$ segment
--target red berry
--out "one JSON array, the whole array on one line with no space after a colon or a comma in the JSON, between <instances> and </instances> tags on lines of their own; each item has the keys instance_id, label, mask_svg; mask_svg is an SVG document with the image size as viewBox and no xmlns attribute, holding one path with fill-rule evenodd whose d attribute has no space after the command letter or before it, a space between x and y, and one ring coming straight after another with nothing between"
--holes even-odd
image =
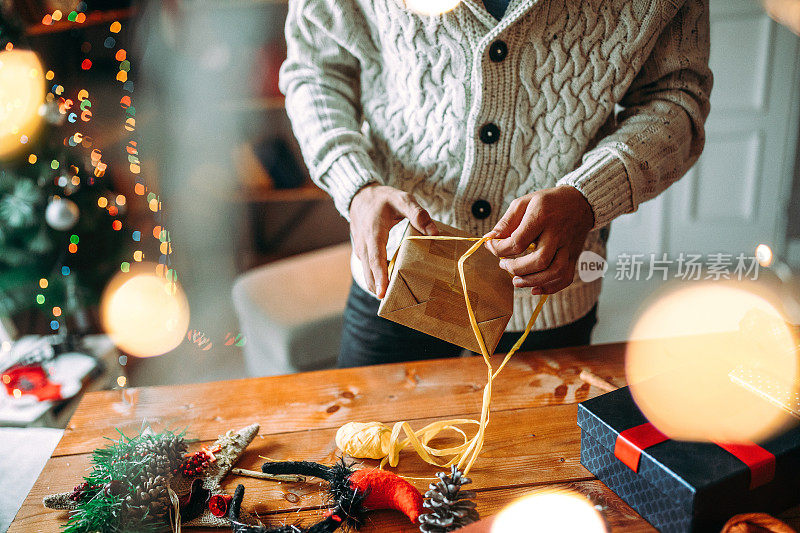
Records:
<instances>
[{"instance_id":1,"label":"red berry","mask_svg":"<svg viewBox=\"0 0 800 533\"><path fill-rule=\"evenodd\" d=\"M209 467L209 463L208 461L204 461L202 464L203 469L204 468L208 468Z\"/></svg>"}]
</instances>

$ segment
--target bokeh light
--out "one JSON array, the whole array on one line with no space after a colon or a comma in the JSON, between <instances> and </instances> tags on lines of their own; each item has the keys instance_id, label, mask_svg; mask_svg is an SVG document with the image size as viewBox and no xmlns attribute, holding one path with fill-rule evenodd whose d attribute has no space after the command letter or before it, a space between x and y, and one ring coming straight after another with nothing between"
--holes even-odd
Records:
<instances>
[{"instance_id":1,"label":"bokeh light","mask_svg":"<svg viewBox=\"0 0 800 533\"><path fill-rule=\"evenodd\" d=\"M600 513L588 499L577 493L564 490L544 490L523 497L502 510L493 521L490 533L516 533L526 531L590 533L602 533L607 531L607 527Z\"/></svg>"},{"instance_id":2,"label":"bokeh light","mask_svg":"<svg viewBox=\"0 0 800 533\"><path fill-rule=\"evenodd\" d=\"M775 20L792 30L796 34L800 35L800 4L795 0L762 0L762 4L767 13Z\"/></svg>"},{"instance_id":3,"label":"bokeh light","mask_svg":"<svg viewBox=\"0 0 800 533\"><path fill-rule=\"evenodd\" d=\"M635 401L647 418L661 431L673 439L682 440L748 443L768 438L790 422L789 413L773 404L790 401L788 397L797 387L798 362L791 331L767 293L756 293L752 287L716 282L698 284L659 295L638 320L631 333L631 338L651 340L629 343L626 355L626 374ZM733 378L742 372L767 379L776 378L785 384L783 396L771 403L760 398Z\"/></svg>"},{"instance_id":4,"label":"bokeh light","mask_svg":"<svg viewBox=\"0 0 800 533\"><path fill-rule=\"evenodd\" d=\"M461 0L405 0L406 7L410 10L420 15L431 16L440 15L450 11L457 7Z\"/></svg>"},{"instance_id":5,"label":"bokeh light","mask_svg":"<svg viewBox=\"0 0 800 533\"><path fill-rule=\"evenodd\" d=\"M773 253L771 249L768 245L764 244L760 244L756 247L755 256L760 266L767 268L771 266L773 262L774 258Z\"/></svg>"},{"instance_id":6,"label":"bokeh light","mask_svg":"<svg viewBox=\"0 0 800 533\"><path fill-rule=\"evenodd\" d=\"M17 50L0 51L0 159L7 158L17 153L24 145L18 141L22 134L31 139L41 126L42 118L39 114L39 108L44 101L45 91L44 71L36 54L31 51Z\"/></svg>"},{"instance_id":7,"label":"bokeh light","mask_svg":"<svg viewBox=\"0 0 800 533\"><path fill-rule=\"evenodd\" d=\"M137 264L135 269L132 265L127 273L119 273L110 282L103 295L101 306L101 317L104 328L120 349L129 354L141 357L149 357L163 354L177 347L181 342L188 328L189 320L189 306L183 291L176 282L168 282L163 278L155 275L155 264Z\"/></svg>"}]
</instances>

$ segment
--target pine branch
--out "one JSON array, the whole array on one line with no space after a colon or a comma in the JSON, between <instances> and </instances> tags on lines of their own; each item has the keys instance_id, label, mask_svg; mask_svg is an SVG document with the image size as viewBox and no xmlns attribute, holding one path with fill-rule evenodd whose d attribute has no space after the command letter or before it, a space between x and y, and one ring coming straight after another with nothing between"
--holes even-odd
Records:
<instances>
[{"instance_id":1,"label":"pine branch","mask_svg":"<svg viewBox=\"0 0 800 533\"><path fill-rule=\"evenodd\" d=\"M127 496L133 494L154 457L150 453L143 456L136 456L134 452L139 445L167 441L177 438L182 439L183 432L177 435L168 430L155 434L146 427L136 437L128 437L119 430L120 438L104 447L95 450L91 457L92 471L83 479L88 486L97 488L83 492L76 510L72 512L70 517L64 528L65 533L91 533L99 531L113 533L154 533L165 530L165 518L153 516L146 512L143 517L131 518L126 511L124 501Z\"/></svg>"}]
</instances>

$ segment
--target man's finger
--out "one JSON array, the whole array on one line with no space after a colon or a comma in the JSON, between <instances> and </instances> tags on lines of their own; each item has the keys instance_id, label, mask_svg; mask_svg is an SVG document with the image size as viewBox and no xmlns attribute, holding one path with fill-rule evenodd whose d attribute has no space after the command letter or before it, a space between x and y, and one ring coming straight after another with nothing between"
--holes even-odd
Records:
<instances>
[{"instance_id":1,"label":"man's finger","mask_svg":"<svg viewBox=\"0 0 800 533\"><path fill-rule=\"evenodd\" d=\"M571 264L569 260L569 253L567 248L563 247L558 249L553 259L547 269L532 274L521 276L515 276L512 281L515 287L520 287L541 288L552 283L572 280Z\"/></svg>"},{"instance_id":2,"label":"man's finger","mask_svg":"<svg viewBox=\"0 0 800 533\"><path fill-rule=\"evenodd\" d=\"M500 264L501 268L516 276L526 276L538 272L546 270L550 265L554 258L558 250L557 236L551 231L542 234L537 241L535 250L529 253L513 258L509 258L501 259Z\"/></svg>"},{"instance_id":3,"label":"man's finger","mask_svg":"<svg viewBox=\"0 0 800 533\"><path fill-rule=\"evenodd\" d=\"M507 210L491 231L497 238L504 238L510 236L513 231L518 227L525 213L527 203L520 200L521 199L517 199L512 201Z\"/></svg>"},{"instance_id":4,"label":"man's finger","mask_svg":"<svg viewBox=\"0 0 800 533\"><path fill-rule=\"evenodd\" d=\"M385 295L386 290L388 286L388 265L386 253L386 240L377 239L379 240L370 251L370 267L375 283L375 294L381 300Z\"/></svg>"},{"instance_id":5,"label":"man's finger","mask_svg":"<svg viewBox=\"0 0 800 533\"><path fill-rule=\"evenodd\" d=\"M413 195L404 192L390 196L390 204L400 213L409 220L412 226L418 231L424 235L438 235L438 231L428 212L419 205Z\"/></svg>"},{"instance_id":6,"label":"man's finger","mask_svg":"<svg viewBox=\"0 0 800 533\"><path fill-rule=\"evenodd\" d=\"M525 252L530 244L539 237L543 229L537 213L532 208L527 208L519 224L508 237L503 238L493 241L493 247L495 254L500 257L510 257L519 255Z\"/></svg>"},{"instance_id":7,"label":"man's finger","mask_svg":"<svg viewBox=\"0 0 800 533\"><path fill-rule=\"evenodd\" d=\"M506 238L518 227L525 213L525 203L518 199L512 201L507 210L489 233L494 239L486 242L487 249L495 255L500 256L495 247L496 239Z\"/></svg>"},{"instance_id":8,"label":"man's finger","mask_svg":"<svg viewBox=\"0 0 800 533\"><path fill-rule=\"evenodd\" d=\"M535 294L554 294L568 287L572 283L572 279L567 280L563 279L561 279L545 284L536 290Z\"/></svg>"},{"instance_id":9,"label":"man's finger","mask_svg":"<svg viewBox=\"0 0 800 533\"><path fill-rule=\"evenodd\" d=\"M367 253L365 251L361 254L357 254L361 263L365 283L370 292L375 292L375 284Z\"/></svg>"}]
</instances>

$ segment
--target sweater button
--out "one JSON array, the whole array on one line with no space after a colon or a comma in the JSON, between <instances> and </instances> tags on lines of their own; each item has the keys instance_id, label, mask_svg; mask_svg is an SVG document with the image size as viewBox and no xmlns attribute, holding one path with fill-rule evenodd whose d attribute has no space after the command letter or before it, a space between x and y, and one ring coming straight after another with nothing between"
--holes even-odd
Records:
<instances>
[{"instance_id":1,"label":"sweater button","mask_svg":"<svg viewBox=\"0 0 800 533\"><path fill-rule=\"evenodd\" d=\"M502 62L506 58L508 51L508 47L506 43L502 40L498 40L493 42L490 46L489 51L489 58L494 62Z\"/></svg>"},{"instance_id":2,"label":"sweater button","mask_svg":"<svg viewBox=\"0 0 800 533\"><path fill-rule=\"evenodd\" d=\"M488 123L481 127L479 133L479 137L482 142L486 144L493 144L499 140L500 133L500 129L496 125L492 123Z\"/></svg>"},{"instance_id":3,"label":"sweater button","mask_svg":"<svg viewBox=\"0 0 800 533\"><path fill-rule=\"evenodd\" d=\"M472 213L475 218L480 220L485 219L491 214L491 206L486 200L480 199L473 203L471 209Z\"/></svg>"}]
</instances>

